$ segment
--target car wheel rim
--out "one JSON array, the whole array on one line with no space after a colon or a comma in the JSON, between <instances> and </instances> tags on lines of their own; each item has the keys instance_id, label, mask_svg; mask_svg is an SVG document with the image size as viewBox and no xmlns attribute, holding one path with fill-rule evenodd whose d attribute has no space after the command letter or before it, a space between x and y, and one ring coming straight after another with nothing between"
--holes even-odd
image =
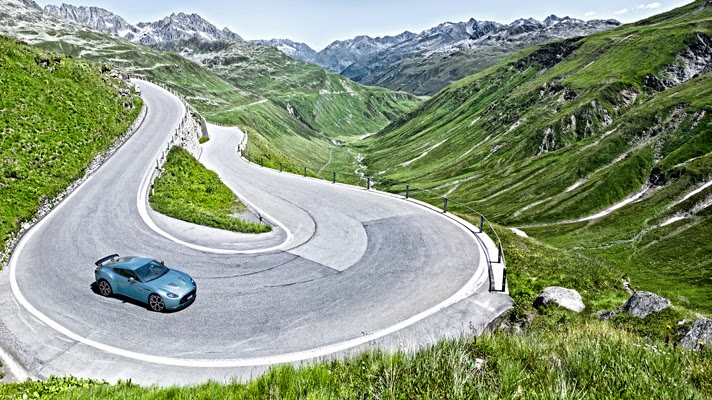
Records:
<instances>
[{"instance_id":1,"label":"car wheel rim","mask_svg":"<svg viewBox=\"0 0 712 400\"><path fill-rule=\"evenodd\" d=\"M100 293L104 296L108 296L110 293L110 288L108 283L104 281L103 281L99 283L99 287Z\"/></svg>"},{"instance_id":2,"label":"car wheel rim","mask_svg":"<svg viewBox=\"0 0 712 400\"><path fill-rule=\"evenodd\" d=\"M158 296L154 295L152 295L149 300L150 306L154 311L162 311L164 308L164 303L162 299Z\"/></svg>"}]
</instances>

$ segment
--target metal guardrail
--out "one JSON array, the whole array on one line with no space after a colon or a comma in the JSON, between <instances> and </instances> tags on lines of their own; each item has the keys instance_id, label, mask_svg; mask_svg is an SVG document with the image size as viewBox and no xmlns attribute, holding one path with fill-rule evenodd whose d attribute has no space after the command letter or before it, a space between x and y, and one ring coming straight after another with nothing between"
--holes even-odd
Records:
<instances>
[{"instance_id":1,"label":"metal guardrail","mask_svg":"<svg viewBox=\"0 0 712 400\"><path fill-rule=\"evenodd\" d=\"M431 189L422 188L407 182L401 182L383 179L363 174L352 174L303 165L299 166L283 162L273 162L263 156L254 156L246 150L247 135L245 134L243 141L238 147L238 154L249 162L262 167L266 167L285 172L328 181L334 184L338 182L363 187L367 190L372 190L376 186L383 186L387 188L383 191L394 194L404 195L404 199L412 199L414 194L423 193L431 194L431 198L442 198L442 212L447 213L454 208L458 208L472 215L479 217L479 231L473 231L468 228L474 234L478 233L490 236L490 231L496 240L497 254L496 261L492 259L487 247L480 237L474 235L483 249L487 261L490 285L489 290L493 292L506 292L506 262L501 239L489 220L483 214L464 204L446 196L442 196ZM495 288L493 264L501 264L503 272L501 288ZM349 179L339 181L337 177L345 177ZM405 190L391 190L395 187L399 187ZM488 227L488 233L483 232ZM424 202L433 205L429 201Z\"/></svg>"}]
</instances>

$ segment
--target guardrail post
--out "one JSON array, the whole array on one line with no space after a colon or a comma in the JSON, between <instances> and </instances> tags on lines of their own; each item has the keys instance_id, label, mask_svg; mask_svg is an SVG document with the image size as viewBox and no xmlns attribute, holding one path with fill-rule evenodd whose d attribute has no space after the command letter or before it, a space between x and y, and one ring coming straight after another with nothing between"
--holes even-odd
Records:
<instances>
[{"instance_id":1,"label":"guardrail post","mask_svg":"<svg viewBox=\"0 0 712 400\"><path fill-rule=\"evenodd\" d=\"M367 180L367 190L370 190L371 188L371 177L368 177Z\"/></svg>"},{"instance_id":2,"label":"guardrail post","mask_svg":"<svg viewBox=\"0 0 712 400\"><path fill-rule=\"evenodd\" d=\"M335 185L336 181L336 172L333 172L332 183L334 183Z\"/></svg>"},{"instance_id":3,"label":"guardrail post","mask_svg":"<svg viewBox=\"0 0 712 400\"><path fill-rule=\"evenodd\" d=\"M406 186L405 197L407 200L409 197L409 186L408 184L404 185Z\"/></svg>"},{"instance_id":4,"label":"guardrail post","mask_svg":"<svg viewBox=\"0 0 712 400\"><path fill-rule=\"evenodd\" d=\"M280 170L279 168L280 172L283 172L283 164L284 163L280 162Z\"/></svg>"},{"instance_id":5,"label":"guardrail post","mask_svg":"<svg viewBox=\"0 0 712 400\"><path fill-rule=\"evenodd\" d=\"M502 253L502 245L500 241L498 244L498 259L497 263L501 263Z\"/></svg>"},{"instance_id":6,"label":"guardrail post","mask_svg":"<svg viewBox=\"0 0 712 400\"><path fill-rule=\"evenodd\" d=\"M248 153L248 162L251 162L251 154Z\"/></svg>"},{"instance_id":7,"label":"guardrail post","mask_svg":"<svg viewBox=\"0 0 712 400\"><path fill-rule=\"evenodd\" d=\"M503 269L503 273L502 290L500 291L504 292L506 291L507 273L507 269L505 266Z\"/></svg>"},{"instance_id":8,"label":"guardrail post","mask_svg":"<svg viewBox=\"0 0 712 400\"><path fill-rule=\"evenodd\" d=\"M480 215L480 225L479 227L480 233L483 233L483 228L484 216L482 215Z\"/></svg>"},{"instance_id":9,"label":"guardrail post","mask_svg":"<svg viewBox=\"0 0 712 400\"><path fill-rule=\"evenodd\" d=\"M303 169L303 177L306 177L307 175L307 169L306 165Z\"/></svg>"},{"instance_id":10,"label":"guardrail post","mask_svg":"<svg viewBox=\"0 0 712 400\"><path fill-rule=\"evenodd\" d=\"M263 168L264 166L263 157L260 158L260 163Z\"/></svg>"},{"instance_id":11,"label":"guardrail post","mask_svg":"<svg viewBox=\"0 0 712 400\"><path fill-rule=\"evenodd\" d=\"M446 197L442 198L444 199L443 208L443 213L447 213L448 198Z\"/></svg>"}]
</instances>

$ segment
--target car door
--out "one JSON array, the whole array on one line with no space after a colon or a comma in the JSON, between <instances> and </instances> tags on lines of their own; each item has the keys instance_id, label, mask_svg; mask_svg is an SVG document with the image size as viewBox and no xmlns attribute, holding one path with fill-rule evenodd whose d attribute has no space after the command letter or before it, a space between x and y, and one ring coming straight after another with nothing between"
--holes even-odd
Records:
<instances>
[{"instance_id":1,"label":"car door","mask_svg":"<svg viewBox=\"0 0 712 400\"><path fill-rule=\"evenodd\" d=\"M117 284L120 294L145 302L147 302L148 295L150 291L144 287L146 285L139 280L134 271L123 269L116 269L116 271L119 276Z\"/></svg>"},{"instance_id":2,"label":"car door","mask_svg":"<svg viewBox=\"0 0 712 400\"><path fill-rule=\"evenodd\" d=\"M112 284L113 289L114 293L126 296L128 296L127 292L129 289L128 284L128 280L130 276L129 271L125 269L121 268L113 268L115 273L115 278Z\"/></svg>"}]
</instances>

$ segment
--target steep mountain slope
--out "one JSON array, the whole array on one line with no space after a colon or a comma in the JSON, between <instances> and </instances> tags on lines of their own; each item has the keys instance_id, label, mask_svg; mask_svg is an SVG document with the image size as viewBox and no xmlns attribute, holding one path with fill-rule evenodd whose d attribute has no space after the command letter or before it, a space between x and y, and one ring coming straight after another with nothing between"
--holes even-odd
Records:
<instances>
[{"instance_id":1,"label":"steep mountain slope","mask_svg":"<svg viewBox=\"0 0 712 400\"><path fill-rule=\"evenodd\" d=\"M360 145L371 174L385 180L419 182L437 194L420 194L436 202L443 194L475 208L499 222L524 227L527 232L561 247L584 249L607 258L624 267L638 283L674 297L682 296L696 307L709 309L712 238L712 95L712 1L698 1L669 13L582 39L575 38L527 50L487 70L449 86L425 104ZM402 191L405 186L392 184L391 189Z\"/></svg>"},{"instance_id":2,"label":"steep mountain slope","mask_svg":"<svg viewBox=\"0 0 712 400\"><path fill-rule=\"evenodd\" d=\"M356 61L364 59L369 59L379 52L414 38L416 34L407 31L398 35L373 38L366 35L361 35L349 40L335 41L319 52L314 61L328 70L333 72L340 73Z\"/></svg>"},{"instance_id":3,"label":"steep mountain slope","mask_svg":"<svg viewBox=\"0 0 712 400\"><path fill-rule=\"evenodd\" d=\"M419 101L411 95L378 88L365 87L315 65L295 60L270 46L241 41L207 41L195 38L188 40L171 42L155 47L164 51L175 51L188 58L200 63L228 81L238 84L271 100L310 128L331 136L346 136L361 135L380 130L392 120L414 107Z\"/></svg>"},{"instance_id":4,"label":"steep mountain slope","mask_svg":"<svg viewBox=\"0 0 712 400\"><path fill-rule=\"evenodd\" d=\"M341 72L345 76L357 82L411 92L420 95L432 95L450 83L482 70L502 60L515 52L534 45L577 36L584 36L619 26L618 21L584 21L566 17L561 19L553 15L542 21L531 19L521 19L507 25L489 21L479 21L472 19L467 22L453 23L445 23L425 31L410 39L368 57L360 59Z\"/></svg>"},{"instance_id":5,"label":"steep mountain slope","mask_svg":"<svg viewBox=\"0 0 712 400\"><path fill-rule=\"evenodd\" d=\"M137 34L141 31L136 27L130 24L121 17L99 7L78 7L67 4L62 4L61 6L49 5L44 7L45 11L63 18L71 20L90 27L96 30L124 38L130 33Z\"/></svg>"},{"instance_id":6,"label":"steep mountain slope","mask_svg":"<svg viewBox=\"0 0 712 400\"><path fill-rule=\"evenodd\" d=\"M243 40L240 36L226 28L220 30L212 24L195 13L188 15L183 13L173 14L158 21L152 22L142 22L137 25L140 31L137 35L128 34L126 39L138 42L142 44L148 45L192 38L200 38L206 40Z\"/></svg>"},{"instance_id":7,"label":"steep mountain slope","mask_svg":"<svg viewBox=\"0 0 712 400\"><path fill-rule=\"evenodd\" d=\"M23 223L30 220L40 208L50 207L49 203L73 182L81 177L96 155L113 145L135 120L143 104L130 85L117 78L112 78L110 72L97 64L81 61L39 49L0 35L0 79L2 83L2 94L0 98L0 259L5 249L6 240L19 231Z\"/></svg>"}]
</instances>

